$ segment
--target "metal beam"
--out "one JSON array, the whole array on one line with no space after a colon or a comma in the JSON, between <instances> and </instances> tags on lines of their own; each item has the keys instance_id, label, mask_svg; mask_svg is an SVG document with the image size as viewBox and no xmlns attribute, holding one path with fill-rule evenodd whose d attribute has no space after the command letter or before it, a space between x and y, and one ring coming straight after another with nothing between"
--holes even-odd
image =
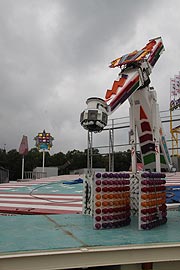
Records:
<instances>
[{"instance_id":1,"label":"metal beam","mask_svg":"<svg viewBox=\"0 0 180 270\"><path fill-rule=\"evenodd\" d=\"M74 269L79 268L99 266L122 265L142 263L155 262L180 261L180 243L176 244L172 244L138 245L122 246L114 247L88 247L77 249L50 251L20 253L0 254L0 269L17 270L43 270Z\"/></svg>"}]
</instances>

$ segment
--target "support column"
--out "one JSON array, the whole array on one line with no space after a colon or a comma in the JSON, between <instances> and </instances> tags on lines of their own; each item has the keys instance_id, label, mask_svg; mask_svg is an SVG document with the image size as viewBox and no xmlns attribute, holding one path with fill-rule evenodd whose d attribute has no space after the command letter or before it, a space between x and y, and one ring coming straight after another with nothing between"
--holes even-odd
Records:
<instances>
[{"instance_id":1,"label":"support column","mask_svg":"<svg viewBox=\"0 0 180 270\"><path fill-rule=\"evenodd\" d=\"M24 178L24 154L22 157L22 181Z\"/></svg>"},{"instance_id":2,"label":"support column","mask_svg":"<svg viewBox=\"0 0 180 270\"><path fill-rule=\"evenodd\" d=\"M153 133L155 146L155 154L156 168L156 172L161 172L161 166L160 157L160 153L159 136L160 136L159 133L160 126L159 123L159 107L157 103L156 102L156 97L154 92L154 96L152 110L153 129Z\"/></svg>"},{"instance_id":3,"label":"support column","mask_svg":"<svg viewBox=\"0 0 180 270\"><path fill-rule=\"evenodd\" d=\"M44 174L45 161L45 150L43 148L43 160L42 167L42 171Z\"/></svg>"},{"instance_id":4,"label":"support column","mask_svg":"<svg viewBox=\"0 0 180 270\"><path fill-rule=\"evenodd\" d=\"M92 138L93 140L92 133L93 132L88 131L88 142L87 157L87 164L88 174L92 175L92 168L93 164L92 166L93 158L92 143Z\"/></svg>"},{"instance_id":5,"label":"support column","mask_svg":"<svg viewBox=\"0 0 180 270\"><path fill-rule=\"evenodd\" d=\"M112 119L112 128L109 129L109 171L112 171L113 173L114 169L114 119Z\"/></svg>"},{"instance_id":6,"label":"support column","mask_svg":"<svg viewBox=\"0 0 180 270\"><path fill-rule=\"evenodd\" d=\"M88 131L88 138L87 157L87 174L85 174L83 184L83 207L82 211L84 215L93 215L93 200L94 196L93 187L93 175L92 170L93 166L92 161L93 163L93 157L92 138L92 132Z\"/></svg>"},{"instance_id":7,"label":"support column","mask_svg":"<svg viewBox=\"0 0 180 270\"><path fill-rule=\"evenodd\" d=\"M134 101L134 97L132 96L130 100L130 107L129 111L130 119L130 129L129 138L131 146L131 155L132 169L132 173L136 173L137 171L137 166L136 149L136 127L135 118Z\"/></svg>"}]
</instances>

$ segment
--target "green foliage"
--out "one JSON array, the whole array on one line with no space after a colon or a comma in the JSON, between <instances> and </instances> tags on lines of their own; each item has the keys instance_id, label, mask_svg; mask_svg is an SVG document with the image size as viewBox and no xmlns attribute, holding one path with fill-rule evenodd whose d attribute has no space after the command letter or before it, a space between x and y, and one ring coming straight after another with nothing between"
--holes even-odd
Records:
<instances>
[{"instance_id":1,"label":"green foliage","mask_svg":"<svg viewBox=\"0 0 180 270\"><path fill-rule=\"evenodd\" d=\"M71 151L68 151L66 155L67 160L71 161L70 162L69 170L73 170L81 168L86 168L87 166L87 157L86 153L78 150L73 149L75 150Z\"/></svg>"},{"instance_id":2,"label":"green foliage","mask_svg":"<svg viewBox=\"0 0 180 270\"><path fill-rule=\"evenodd\" d=\"M131 152L129 151L125 151L123 152L119 152L115 153L114 162L114 170L118 172L119 171L128 171L130 167L131 163Z\"/></svg>"},{"instance_id":3,"label":"green foliage","mask_svg":"<svg viewBox=\"0 0 180 270\"><path fill-rule=\"evenodd\" d=\"M48 152L46 152L45 159L45 165L46 167L50 166L54 166L58 167L59 174L69 174L70 170L74 170L87 167L87 148L84 152L74 149L75 150L69 151L65 154L61 152L52 155ZM21 178L22 162L22 157L17 150L12 150L8 152L4 150L0 149L0 167L4 167L10 171L10 180L15 180ZM32 171L34 168L42 166L42 153L36 148L32 148L25 157L25 171ZM114 160L114 167L115 171L122 171L129 170L131 162L131 153L129 149L128 151L120 152L115 153ZM109 169L109 156L100 154L98 149L93 148L92 153L93 151L93 168L106 168L107 172Z\"/></svg>"},{"instance_id":4,"label":"green foliage","mask_svg":"<svg viewBox=\"0 0 180 270\"><path fill-rule=\"evenodd\" d=\"M7 158L6 151L2 149L0 149L0 167L7 167Z\"/></svg>"},{"instance_id":5,"label":"green foliage","mask_svg":"<svg viewBox=\"0 0 180 270\"><path fill-rule=\"evenodd\" d=\"M10 174L9 173L10 180L16 179L20 178L21 174L21 157L18 152L14 149L12 150L10 150L7 154L7 167L5 167L9 170Z\"/></svg>"}]
</instances>

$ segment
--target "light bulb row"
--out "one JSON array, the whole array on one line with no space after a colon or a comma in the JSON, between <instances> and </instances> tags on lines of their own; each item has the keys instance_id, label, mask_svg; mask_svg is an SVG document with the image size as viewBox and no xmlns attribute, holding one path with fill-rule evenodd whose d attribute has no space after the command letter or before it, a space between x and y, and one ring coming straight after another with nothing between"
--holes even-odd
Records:
<instances>
[{"instance_id":1,"label":"light bulb row","mask_svg":"<svg viewBox=\"0 0 180 270\"><path fill-rule=\"evenodd\" d=\"M165 174L159 173L144 173L141 175L143 178L141 184L140 191L141 189L140 200L140 212L139 210L141 224L140 225L141 229L146 230L148 230L166 223L167 221L167 215L166 198L166 194L165 190L166 190L165 184L166 182L164 178L165 178Z\"/></svg>"},{"instance_id":2,"label":"light bulb row","mask_svg":"<svg viewBox=\"0 0 180 270\"><path fill-rule=\"evenodd\" d=\"M128 178L130 177L129 174L124 173L118 174L120 173L97 173L95 178L94 185L94 229L105 229L116 228L131 224L130 223L130 188L129 186L130 182Z\"/></svg>"}]
</instances>

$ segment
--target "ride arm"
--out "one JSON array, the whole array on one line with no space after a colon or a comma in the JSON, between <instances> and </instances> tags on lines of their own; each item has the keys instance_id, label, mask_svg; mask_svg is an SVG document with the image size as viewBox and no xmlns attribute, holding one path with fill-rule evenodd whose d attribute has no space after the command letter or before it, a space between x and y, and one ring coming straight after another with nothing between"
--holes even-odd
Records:
<instances>
[{"instance_id":1,"label":"ride arm","mask_svg":"<svg viewBox=\"0 0 180 270\"><path fill-rule=\"evenodd\" d=\"M146 61L141 62L143 63L136 63L128 67L120 72L118 80L114 81L113 85L111 90L107 90L105 98L108 105L108 114L110 114L114 112L121 105L135 93L138 89L146 87L150 82L149 76L151 72L151 68L148 62Z\"/></svg>"},{"instance_id":2,"label":"ride arm","mask_svg":"<svg viewBox=\"0 0 180 270\"><path fill-rule=\"evenodd\" d=\"M149 42L145 47L138 51L135 51L129 54L127 54L111 62L110 68L120 67L121 69L118 80L114 82L111 90L107 90L105 100L95 97L90 98L86 100L87 105L87 109L81 113L80 122L83 127L91 132L101 132L106 125L107 125L108 115L110 115L134 93L139 89L149 85L150 81L149 76L156 62L164 48L162 42L161 38L157 38L149 41Z\"/></svg>"},{"instance_id":3,"label":"ride arm","mask_svg":"<svg viewBox=\"0 0 180 270\"><path fill-rule=\"evenodd\" d=\"M137 90L141 88L144 88L150 84L150 80L149 75L150 75L155 64L164 50L164 45L163 47L162 39L159 37L154 39L149 40L145 47L138 51L137 50L131 53L125 55L112 61L110 67L113 68L117 67L121 68L121 73L120 71L118 80L114 81L113 85L111 90L107 90L105 98L108 105L108 111L110 115L113 112L122 104Z\"/></svg>"}]
</instances>

